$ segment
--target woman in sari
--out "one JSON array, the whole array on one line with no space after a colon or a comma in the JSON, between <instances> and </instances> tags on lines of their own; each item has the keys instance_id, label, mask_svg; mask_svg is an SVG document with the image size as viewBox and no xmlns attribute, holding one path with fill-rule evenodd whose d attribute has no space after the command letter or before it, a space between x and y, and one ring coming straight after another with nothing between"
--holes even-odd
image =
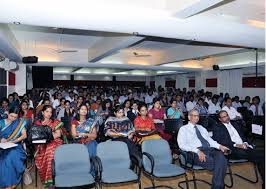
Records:
<instances>
[{"instance_id":1,"label":"woman in sari","mask_svg":"<svg viewBox=\"0 0 266 189\"><path fill-rule=\"evenodd\" d=\"M168 141L172 138L170 134L164 132L165 127L164 123L164 119L168 118L166 116L165 110L161 107L160 100L159 98L154 98L153 101L153 108L149 110L148 114L150 118L152 118L154 122L156 130L157 130L162 138Z\"/></svg>"},{"instance_id":2,"label":"woman in sari","mask_svg":"<svg viewBox=\"0 0 266 189\"><path fill-rule=\"evenodd\" d=\"M15 187L21 180L25 167L24 163L26 158L26 154L21 143L27 136L25 127L26 123L24 119L18 119L19 108L13 107L9 109L8 118L0 120L0 143L4 143L8 142L13 143L18 145L9 149L0 150L0 188L10 189Z\"/></svg>"},{"instance_id":3,"label":"woman in sari","mask_svg":"<svg viewBox=\"0 0 266 189\"><path fill-rule=\"evenodd\" d=\"M63 142L60 137L61 137L61 130L60 128L62 127L63 123L58 120L53 120L51 119L53 108L51 105L44 105L41 113L43 118L35 122L35 125L40 126L44 126L46 125L52 128L53 134L53 138L55 138L48 143L44 144L39 144L37 147L37 151L35 159L35 163L38 170L41 182L44 184L44 187L48 187L52 186L53 183L52 178L52 161L54 157L54 153L56 148L61 145L63 144Z\"/></svg>"},{"instance_id":4,"label":"woman in sari","mask_svg":"<svg viewBox=\"0 0 266 189\"><path fill-rule=\"evenodd\" d=\"M96 151L97 143L95 140L97 136L97 129L96 127L97 123L95 119L91 118L88 117L88 109L86 105L84 103L83 106L82 104L78 110L78 112L76 118L72 121L71 126L71 132L72 136L75 140L77 143L84 144L88 149L88 150L90 157L96 156Z\"/></svg>"}]
</instances>

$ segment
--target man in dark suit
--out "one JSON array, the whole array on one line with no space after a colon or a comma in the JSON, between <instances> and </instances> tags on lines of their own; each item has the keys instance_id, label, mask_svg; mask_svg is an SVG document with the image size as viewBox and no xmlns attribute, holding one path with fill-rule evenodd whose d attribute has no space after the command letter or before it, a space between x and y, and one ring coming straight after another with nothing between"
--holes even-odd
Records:
<instances>
[{"instance_id":1,"label":"man in dark suit","mask_svg":"<svg viewBox=\"0 0 266 189\"><path fill-rule=\"evenodd\" d=\"M247 159L252 162L256 163L263 181L264 181L264 170L265 166L264 159L264 151L255 149L250 144L247 139L244 135L242 131L241 126L237 125L238 124L234 122L230 122L230 118L225 110L223 110L219 112L218 116L221 123L217 124L213 131L213 136L212 138L219 143L231 149L231 153L228 158L235 159Z\"/></svg>"},{"instance_id":2,"label":"man in dark suit","mask_svg":"<svg viewBox=\"0 0 266 189\"><path fill-rule=\"evenodd\" d=\"M130 109L127 113L127 117L131 120L130 121L133 123L135 119L138 115L138 101L134 101L131 107L131 111Z\"/></svg>"}]
</instances>

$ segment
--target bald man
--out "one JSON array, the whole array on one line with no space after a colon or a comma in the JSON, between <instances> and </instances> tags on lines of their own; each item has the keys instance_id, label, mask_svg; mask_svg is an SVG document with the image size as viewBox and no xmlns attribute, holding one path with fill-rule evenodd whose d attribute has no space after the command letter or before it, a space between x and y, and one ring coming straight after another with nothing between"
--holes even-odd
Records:
<instances>
[{"instance_id":1,"label":"bald man","mask_svg":"<svg viewBox=\"0 0 266 189\"><path fill-rule=\"evenodd\" d=\"M212 185L212 189L224 189L224 178L226 174L227 165L227 161L222 152L225 152L228 148L220 144L215 141L208 135L208 131L202 126L197 124L199 120L199 112L194 109L189 112L188 116L189 120L189 123L180 128L177 139L180 149L186 151L190 151L195 153L194 160L194 165L200 166L213 172ZM189 157L188 161L192 161L192 157Z\"/></svg>"}]
</instances>

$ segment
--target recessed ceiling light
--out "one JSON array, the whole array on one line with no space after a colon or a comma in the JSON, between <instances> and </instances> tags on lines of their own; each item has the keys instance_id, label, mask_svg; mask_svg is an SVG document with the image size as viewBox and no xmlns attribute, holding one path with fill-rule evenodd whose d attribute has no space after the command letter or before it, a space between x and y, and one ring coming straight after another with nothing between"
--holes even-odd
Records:
<instances>
[{"instance_id":1,"label":"recessed ceiling light","mask_svg":"<svg viewBox=\"0 0 266 189\"><path fill-rule=\"evenodd\" d=\"M13 22L13 24L18 25L22 24L19 22Z\"/></svg>"}]
</instances>

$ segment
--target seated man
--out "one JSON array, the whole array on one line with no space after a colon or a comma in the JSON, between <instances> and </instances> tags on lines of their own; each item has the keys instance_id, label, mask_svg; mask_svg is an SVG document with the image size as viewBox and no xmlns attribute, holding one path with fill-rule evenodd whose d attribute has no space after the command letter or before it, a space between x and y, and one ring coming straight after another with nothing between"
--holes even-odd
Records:
<instances>
[{"instance_id":1,"label":"seated man","mask_svg":"<svg viewBox=\"0 0 266 189\"><path fill-rule=\"evenodd\" d=\"M180 128L177 139L179 148L185 151L190 151L196 153L194 161L194 164L200 166L213 172L214 173L212 181L212 189L224 189L224 178L226 174L227 165L227 161L222 152L223 152L229 149L222 145L221 145L212 139L208 134L207 130L202 126L197 124L199 120L199 114L197 110L194 109L189 112L188 119L189 117L189 123Z\"/></svg>"},{"instance_id":2,"label":"seated man","mask_svg":"<svg viewBox=\"0 0 266 189\"><path fill-rule=\"evenodd\" d=\"M242 118L241 114L238 112L237 111L232 105L232 101L230 97L229 97L225 99L225 106L221 109L224 110L228 113L228 114L231 120L238 120Z\"/></svg>"},{"instance_id":3,"label":"seated man","mask_svg":"<svg viewBox=\"0 0 266 189\"><path fill-rule=\"evenodd\" d=\"M221 144L231 149L231 153L228 158L237 159L248 159L248 160L256 163L262 178L264 181L264 169L265 165L264 160L264 151L262 150L256 150L252 148L254 147L250 145L245 137L242 132L241 127L234 122L231 123L227 112L223 110L221 111L220 111L218 115L221 122L215 128L213 132L213 139L220 143Z\"/></svg>"}]
</instances>

